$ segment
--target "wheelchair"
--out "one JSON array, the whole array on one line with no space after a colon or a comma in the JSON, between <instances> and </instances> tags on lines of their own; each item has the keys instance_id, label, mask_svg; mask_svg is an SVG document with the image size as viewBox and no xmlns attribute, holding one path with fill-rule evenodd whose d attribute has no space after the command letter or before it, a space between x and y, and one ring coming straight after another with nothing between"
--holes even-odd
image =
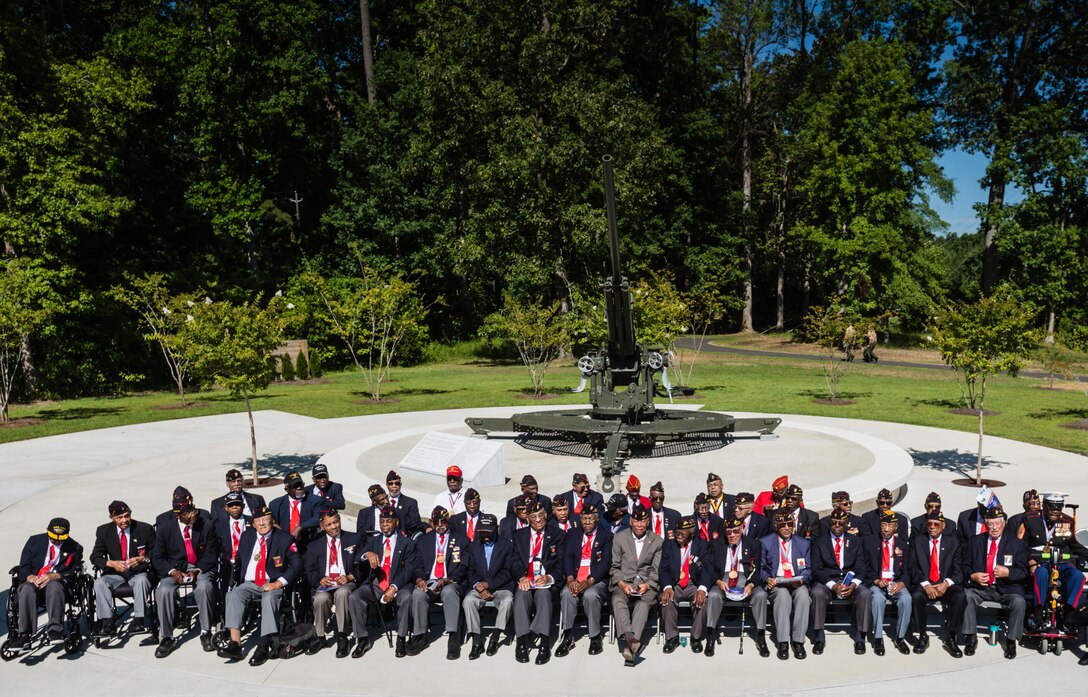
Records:
<instances>
[{"instance_id":1,"label":"wheelchair","mask_svg":"<svg viewBox=\"0 0 1088 697\"><path fill-rule=\"evenodd\" d=\"M100 649L108 648L113 642L122 643L127 637L144 634L150 634L152 639L157 631L155 627L156 609L154 591L158 581L153 574L149 574L150 586L145 613L149 619L144 619L145 627L137 627L134 612L134 595L132 589L127 582L115 588L112 595L115 605L119 606L120 612L115 609L114 614L115 625L113 632L106 634L100 633L88 619L88 623L91 627L90 638L95 648ZM88 586L88 595L87 604L88 612L93 612L96 605L94 583L103 573L96 568ZM147 643L155 643L149 639Z\"/></svg>"},{"instance_id":2,"label":"wheelchair","mask_svg":"<svg viewBox=\"0 0 1088 697\"><path fill-rule=\"evenodd\" d=\"M1078 639L1079 629L1077 618L1070 617L1061 590L1059 564L1072 563L1083 571L1084 563L1079 564L1068 554L1063 554L1060 540L1057 544L1050 544L1042 548L1042 562L1049 565L1048 585L1042 594L1042 607L1029 614L1025 624L1023 639L1038 641L1038 651L1044 655L1051 651L1058 657L1066 647L1071 649ZM1088 531L1082 530L1077 532L1077 540L1088 539Z\"/></svg>"},{"instance_id":3,"label":"wheelchair","mask_svg":"<svg viewBox=\"0 0 1088 697\"><path fill-rule=\"evenodd\" d=\"M72 579L60 581L65 587L64 636L63 650L65 654L73 654L83 649L85 636L81 627L84 621L89 629L91 622L89 613L93 607L93 581L83 567ZM40 626L30 639L30 643L21 650L13 647L13 641L18 632L19 610L18 590L20 585L17 566L10 569L11 583L6 610L6 618L8 629L8 636L0 646L0 659L7 662L49 646L45 626ZM35 610L40 613L44 606L39 606Z\"/></svg>"},{"instance_id":4,"label":"wheelchair","mask_svg":"<svg viewBox=\"0 0 1088 697\"><path fill-rule=\"evenodd\" d=\"M282 633L288 622L295 623L305 621L308 615L312 621L312 605L309 599L309 589L301 577L286 587L280 606L278 624ZM260 597L249 600L246 605L240 630L242 635L240 643L244 645L248 637L260 629ZM226 649L231 640L229 628L224 628L213 633L213 643L217 649ZM223 593L223 600L225 604L226 593Z\"/></svg>"}]
</instances>

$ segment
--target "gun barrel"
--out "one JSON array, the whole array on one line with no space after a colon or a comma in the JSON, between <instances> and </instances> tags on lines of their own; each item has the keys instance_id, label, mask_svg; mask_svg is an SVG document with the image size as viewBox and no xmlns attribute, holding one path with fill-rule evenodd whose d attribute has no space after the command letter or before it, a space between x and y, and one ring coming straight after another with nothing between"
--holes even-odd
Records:
<instances>
[{"instance_id":1,"label":"gun barrel","mask_svg":"<svg viewBox=\"0 0 1088 697\"><path fill-rule=\"evenodd\" d=\"M604 173L607 221L609 230L613 288L619 289L621 282L621 262L619 246L617 219L612 163L613 157L605 154L602 158Z\"/></svg>"}]
</instances>

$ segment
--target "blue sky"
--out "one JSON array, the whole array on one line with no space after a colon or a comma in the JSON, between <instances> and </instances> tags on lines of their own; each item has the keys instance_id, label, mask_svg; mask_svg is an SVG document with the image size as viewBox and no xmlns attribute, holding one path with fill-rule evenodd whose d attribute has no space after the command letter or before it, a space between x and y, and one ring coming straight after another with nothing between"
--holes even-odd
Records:
<instances>
[{"instance_id":1,"label":"blue sky","mask_svg":"<svg viewBox=\"0 0 1088 697\"><path fill-rule=\"evenodd\" d=\"M988 193L978 183L984 174L988 158L983 154L971 154L961 150L951 150L943 155L938 161L947 176L954 181L956 195L950 205L931 194L930 204L941 219L949 225L947 232L959 234L977 232L979 225L978 219L973 207L976 203L985 202ZM1006 190L1006 203L1014 203L1022 199L1019 193L1011 184Z\"/></svg>"}]
</instances>

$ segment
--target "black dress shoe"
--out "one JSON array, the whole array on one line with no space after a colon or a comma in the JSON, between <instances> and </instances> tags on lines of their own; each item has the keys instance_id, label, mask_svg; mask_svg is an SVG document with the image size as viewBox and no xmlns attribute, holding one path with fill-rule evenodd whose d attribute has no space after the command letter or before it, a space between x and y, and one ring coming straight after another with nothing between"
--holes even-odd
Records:
<instances>
[{"instance_id":1,"label":"black dress shoe","mask_svg":"<svg viewBox=\"0 0 1088 697\"><path fill-rule=\"evenodd\" d=\"M977 646L977 634L969 634L965 636L963 652L964 655L969 656L975 655Z\"/></svg>"},{"instance_id":2,"label":"black dress shoe","mask_svg":"<svg viewBox=\"0 0 1088 697\"><path fill-rule=\"evenodd\" d=\"M794 657L799 660L805 659L807 654L803 642L791 642Z\"/></svg>"},{"instance_id":3,"label":"black dress shoe","mask_svg":"<svg viewBox=\"0 0 1088 697\"><path fill-rule=\"evenodd\" d=\"M249 660L249 665L256 667L262 665L268 661L270 657L270 644L262 639L257 646Z\"/></svg>"},{"instance_id":4,"label":"black dress shoe","mask_svg":"<svg viewBox=\"0 0 1088 697\"><path fill-rule=\"evenodd\" d=\"M879 656L883 656L886 654L884 640L882 639L875 639L873 646L875 655Z\"/></svg>"},{"instance_id":5,"label":"black dress shoe","mask_svg":"<svg viewBox=\"0 0 1088 697\"><path fill-rule=\"evenodd\" d=\"M529 663L529 646L527 637L519 637L516 642L515 655L516 661L520 663Z\"/></svg>"},{"instance_id":6,"label":"black dress shoe","mask_svg":"<svg viewBox=\"0 0 1088 697\"><path fill-rule=\"evenodd\" d=\"M304 650L306 655L315 655L321 651L326 645L326 640L324 636L316 636L307 643Z\"/></svg>"},{"instance_id":7,"label":"black dress shoe","mask_svg":"<svg viewBox=\"0 0 1088 697\"><path fill-rule=\"evenodd\" d=\"M458 633L454 632L449 634L446 660L456 660L461 656L460 638Z\"/></svg>"},{"instance_id":8,"label":"black dress shoe","mask_svg":"<svg viewBox=\"0 0 1088 697\"><path fill-rule=\"evenodd\" d=\"M336 658L344 658L349 655L350 647L350 639L345 635L337 635L336 640L336 650L335 654Z\"/></svg>"},{"instance_id":9,"label":"black dress shoe","mask_svg":"<svg viewBox=\"0 0 1088 697\"><path fill-rule=\"evenodd\" d=\"M406 642L406 637L397 636L396 642L395 657L398 658L402 658L407 655Z\"/></svg>"},{"instance_id":10,"label":"black dress shoe","mask_svg":"<svg viewBox=\"0 0 1088 697\"><path fill-rule=\"evenodd\" d=\"M241 646L238 642L230 641L225 647L218 649L217 654L220 658L222 658L233 661L237 661L243 659L243 654Z\"/></svg>"},{"instance_id":11,"label":"black dress shoe","mask_svg":"<svg viewBox=\"0 0 1088 697\"><path fill-rule=\"evenodd\" d=\"M555 651L555 657L560 658L567 656L575 644L573 639L569 633L564 633Z\"/></svg>"},{"instance_id":12,"label":"black dress shoe","mask_svg":"<svg viewBox=\"0 0 1088 697\"><path fill-rule=\"evenodd\" d=\"M1088 652L1086 652L1084 656L1083 655L1079 661L1078 660L1078 665L1083 666L1088 666Z\"/></svg>"},{"instance_id":13,"label":"black dress shoe","mask_svg":"<svg viewBox=\"0 0 1088 697\"><path fill-rule=\"evenodd\" d=\"M540 646L538 654L535 660L535 665L544 665L548 663L551 657L550 643L547 637L541 637Z\"/></svg>"},{"instance_id":14,"label":"black dress shoe","mask_svg":"<svg viewBox=\"0 0 1088 697\"><path fill-rule=\"evenodd\" d=\"M200 634L200 643L204 652L212 652L216 651L213 633L209 632Z\"/></svg>"},{"instance_id":15,"label":"black dress shoe","mask_svg":"<svg viewBox=\"0 0 1088 697\"><path fill-rule=\"evenodd\" d=\"M156 649L155 653L155 657L160 659L169 656L176 646L175 640L172 638L163 638Z\"/></svg>"},{"instance_id":16,"label":"black dress shoe","mask_svg":"<svg viewBox=\"0 0 1088 697\"><path fill-rule=\"evenodd\" d=\"M590 639L589 652L588 650L589 655L600 655L603 651L603 633Z\"/></svg>"},{"instance_id":17,"label":"black dress shoe","mask_svg":"<svg viewBox=\"0 0 1088 697\"><path fill-rule=\"evenodd\" d=\"M666 654L670 654L674 652L678 647L680 643L679 637L674 637L666 640L662 648L662 652Z\"/></svg>"},{"instance_id":18,"label":"black dress shoe","mask_svg":"<svg viewBox=\"0 0 1088 697\"><path fill-rule=\"evenodd\" d=\"M18 634L13 637L11 641L10 647L13 651L20 652L29 649L30 641L30 636L26 633Z\"/></svg>"},{"instance_id":19,"label":"black dress shoe","mask_svg":"<svg viewBox=\"0 0 1088 697\"><path fill-rule=\"evenodd\" d=\"M426 648L428 644L426 636L414 636L407 642L406 649L406 654L409 656L416 656L422 652Z\"/></svg>"},{"instance_id":20,"label":"black dress shoe","mask_svg":"<svg viewBox=\"0 0 1088 697\"><path fill-rule=\"evenodd\" d=\"M814 655L822 655L825 647L825 641L816 641L813 645L812 651ZM796 647L797 642L793 643Z\"/></svg>"},{"instance_id":21,"label":"black dress shoe","mask_svg":"<svg viewBox=\"0 0 1088 697\"><path fill-rule=\"evenodd\" d=\"M102 620L99 631L102 636L113 636L116 634L115 617L110 617Z\"/></svg>"},{"instance_id":22,"label":"black dress shoe","mask_svg":"<svg viewBox=\"0 0 1088 697\"><path fill-rule=\"evenodd\" d=\"M369 651L372 645L369 638L364 637L362 638L358 638L354 649L351 654L351 658L360 658L368 651Z\"/></svg>"},{"instance_id":23,"label":"black dress shoe","mask_svg":"<svg viewBox=\"0 0 1088 697\"><path fill-rule=\"evenodd\" d=\"M962 658L963 653L956 643L953 637L949 636L944 639L942 643L946 651L954 658Z\"/></svg>"},{"instance_id":24,"label":"black dress shoe","mask_svg":"<svg viewBox=\"0 0 1088 697\"><path fill-rule=\"evenodd\" d=\"M762 633L756 635L755 640L757 650L760 656L764 658L769 657L770 653L765 637Z\"/></svg>"},{"instance_id":25,"label":"black dress shoe","mask_svg":"<svg viewBox=\"0 0 1088 697\"><path fill-rule=\"evenodd\" d=\"M500 632L496 631L491 637L486 648L486 656L495 656L501 643L500 636Z\"/></svg>"},{"instance_id":26,"label":"black dress shoe","mask_svg":"<svg viewBox=\"0 0 1088 697\"><path fill-rule=\"evenodd\" d=\"M47 635L48 643L52 645L64 644L65 638L63 632L57 629L53 629L48 631Z\"/></svg>"},{"instance_id":27,"label":"black dress shoe","mask_svg":"<svg viewBox=\"0 0 1088 697\"><path fill-rule=\"evenodd\" d=\"M698 654L703 652L703 639L698 639L693 638L689 640L692 652Z\"/></svg>"},{"instance_id":28,"label":"black dress shoe","mask_svg":"<svg viewBox=\"0 0 1088 697\"><path fill-rule=\"evenodd\" d=\"M913 650L913 654L924 654L929 646L929 639L927 634L921 634L918 639Z\"/></svg>"},{"instance_id":29,"label":"black dress shoe","mask_svg":"<svg viewBox=\"0 0 1088 697\"><path fill-rule=\"evenodd\" d=\"M777 657L782 660L787 660L789 656L789 642L777 642Z\"/></svg>"},{"instance_id":30,"label":"black dress shoe","mask_svg":"<svg viewBox=\"0 0 1088 697\"><path fill-rule=\"evenodd\" d=\"M717 642L715 638L708 638L706 641L706 645L704 655L708 657L713 657L715 653L716 649L716 644Z\"/></svg>"},{"instance_id":31,"label":"black dress shoe","mask_svg":"<svg viewBox=\"0 0 1088 697\"><path fill-rule=\"evenodd\" d=\"M860 641L854 641L854 653L857 655L864 655L866 652L866 646L864 640Z\"/></svg>"},{"instance_id":32,"label":"black dress shoe","mask_svg":"<svg viewBox=\"0 0 1088 697\"><path fill-rule=\"evenodd\" d=\"M1004 655L1005 659L1012 659L1016 657L1017 650L1016 646L1016 642L1011 640L1007 640ZM1084 664L1082 658L1082 665Z\"/></svg>"},{"instance_id":33,"label":"black dress shoe","mask_svg":"<svg viewBox=\"0 0 1088 697\"><path fill-rule=\"evenodd\" d=\"M904 655L908 655L911 651L909 644L902 638L893 639L893 643L899 652Z\"/></svg>"},{"instance_id":34,"label":"black dress shoe","mask_svg":"<svg viewBox=\"0 0 1088 697\"><path fill-rule=\"evenodd\" d=\"M470 660L476 660L484 653L484 642L482 638L479 634L472 634L472 646L468 658Z\"/></svg>"}]
</instances>

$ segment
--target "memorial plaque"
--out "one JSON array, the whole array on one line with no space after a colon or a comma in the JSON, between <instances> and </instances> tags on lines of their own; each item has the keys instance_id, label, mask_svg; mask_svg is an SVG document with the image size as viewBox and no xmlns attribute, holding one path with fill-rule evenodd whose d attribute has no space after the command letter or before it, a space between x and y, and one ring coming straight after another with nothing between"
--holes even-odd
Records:
<instances>
[{"instance_id":1,"label":"memorial plaque","mask_svg":"<svg viewBox=\"0 0 1088 697\"><path fill-rule=\"evenodd\" d=\"M440 432L429 432L424 435L399 463L402 475L423 477L444 483L446 468L452 464L461 467L466 486L481 487L504 485L505 481L503 450L502 443Z\"/></svg>"}]
</instances>

